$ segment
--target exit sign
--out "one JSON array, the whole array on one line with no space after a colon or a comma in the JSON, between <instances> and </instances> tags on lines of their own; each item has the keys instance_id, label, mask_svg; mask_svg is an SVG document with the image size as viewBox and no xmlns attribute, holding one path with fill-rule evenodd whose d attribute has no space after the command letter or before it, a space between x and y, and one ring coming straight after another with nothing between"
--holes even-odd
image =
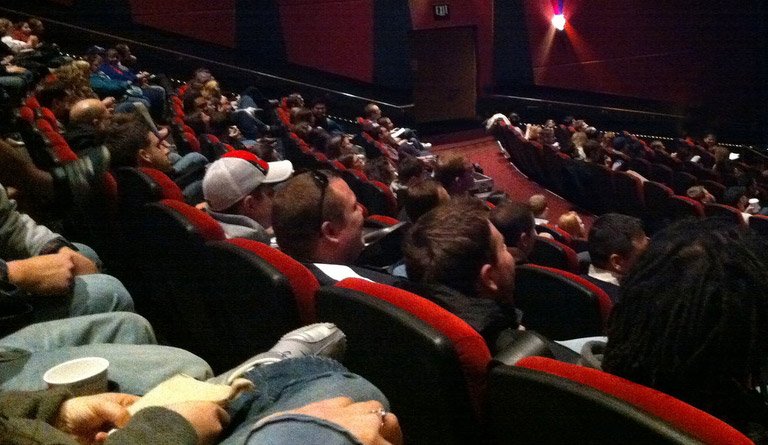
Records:
<instances>
[{"instance_id":1,"label":"exit sign","mask_svg":"<svg viewBox=\"0 0 768 445\"><path fill-rule=\"evenodd\" d=\"M450 18L449 5L447 4L441 4L439 5L434 5L433 8L434 16L435 20L447 20Z\"/></svg>"}]
</instances>

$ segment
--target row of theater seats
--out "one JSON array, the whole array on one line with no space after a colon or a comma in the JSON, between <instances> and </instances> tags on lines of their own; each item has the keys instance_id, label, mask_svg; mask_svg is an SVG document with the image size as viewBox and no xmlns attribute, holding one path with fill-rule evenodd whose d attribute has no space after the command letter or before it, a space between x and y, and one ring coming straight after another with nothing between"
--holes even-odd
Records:
<instances>
[{"instance_id":1,"label":"row of theater seats","mask_svg":"<svg viewBox=\"0 0 768 445\"><path fill-rule=\"evenodd\" d=\"M574 178L574 161L564 154L522 138L502 124L495 128L495 136L512 161L524 174L574 203L595 213L617 212L642 218L651 232L674 220L687 217L721 216L729 219L735 224L746 225L741 213L733 207L720 204L704 204L684 196L687 189L693 185L702 184L716 197L722 198L725 187L711 178L703 179L685 171L675 171L667 165L651 163L643 159L631 159L627 166L650 180L644 181L624 171L613 171L605 166L589 163L579 163L578 168L583 169L588 173L579 178ZM754 215L749 221L749 225L766 234L766 218Z\"/></svg>"},{"instance_id":2,"label":"row of theater seats","mask_svg":"<svg viewBox=\"0 0 768 445\"><path fill-rule=\"evenodd\" d=\"M387 185L379 181L369 180L363 172L357 169L347 169L339 162L335 160L330 160L322 153L315 150L291 130L289 113L284 98L275 110L277 119L287 134L281 138L287 159L292 161L295 170L306 169L324 169L335 171L344 179L355 194L359 202L364 208L367 215L382 215L396 217L399 209L396 197Z\"/></svg>"},{"instance_id":3,"label":"row of theater seats","mask_svg":"<svg viewBox=\"0 0 768 445\"><path fill-rule=\"evenodd\" d=\"M509 348L492 358L482 338L464 322L429 301L400 289L351 278L330 286L321 287L308 268L269 246L246 240L225 240L219 225L206 214L184 203L179 188L158 170L122 168L115 171L107 195L115 199L114 240L139 311L151 320L164 342L196 352L220 372L274 343L282 332L317 320L335 322L349 337L345 365L375 383L387 395L400 420L408 444L511 443L611 442L623 436L650 443L749 443L746 438L726 424L678 400L611 375L545 358L551 354L535 334L525 333ZM525 311L527 325L553 340L601 334L610 309L610 300L600 289L565 270L526 264L516 269L516 304ZM380 227L398 224L392 217L374 215L367 219ZM570 247L557 241L542 239L543 245ZM565 244L576 243L553 229Z\"/></svg>"},{"instance_id":4,"label":"row of theater seats","mask_svg":"<svg viewBox=\"0 0 768 445\"><path fill-rule=\"evenodd\" d=\"M333 286L320 286L308 268L269 246L246 240L225 240L219 226L202 212L181 202L181 193L157 170L124 168L116 172L127 252L145 290L136 294L137 308L151 320L165 342L198 353L221 371L273 343L281 333L307 323L324 320L337 324L349 337L345 365L372 381L387 395L401 423L408 444L610 442L626 434L647 443L747 443L739 433L718 420L674 398L602 372L554 361L545 344L534 333L525 332L510 346L493 358L480 335L463 321L431 302L404 290L359 279L346 279ZM570 338L600 333L610 307L607 295L568 272L526 264L517 268L516 297L526 312L526 324L534 330L540 319L550 326L559 324L561 332L542 325L538 331L553 338ZM380 218L383 225L392 219Z\"/></svg>"},{"instance_id":5,"label":"row of theater seats","mask_svg":"<svg viewBox=\"0 0 768 445\"><path fill-rule=\"evenodd\" d=\"M207 134L197 135L194 129L193 129L184 122L185 115L181 98L176 95L170 95L168 100L170 104L169 108L171 113L170 131L176 145L178 152L182 155L192 152L197 152L203 154L211 161L218 159L221 155L235 149L231 145L223 143L215 135Z\"/></svg>"},{"instance_id":6,"label":"row of theater seats","mask_svg":"<svg viewBox=\"0 0 768 445\"><path fill-rule=\"evenodd\" d=\"M21 107L17 109L17 121L20 134L30 156L37 166L47 169L67 163L77 159L77 156L63 137L57 120L52 111L46 107L42 107L34 96L29 96Z\"/></svg>"}]
</instances>

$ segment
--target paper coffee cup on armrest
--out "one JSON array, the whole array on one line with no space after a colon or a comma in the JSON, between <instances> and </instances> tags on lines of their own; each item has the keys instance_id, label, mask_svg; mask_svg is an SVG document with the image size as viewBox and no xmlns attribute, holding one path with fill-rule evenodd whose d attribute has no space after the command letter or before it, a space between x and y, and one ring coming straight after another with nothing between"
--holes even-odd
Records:
<instances>
[{"instance_id":1,"label":"paper coffee cup on armrest","mask_svg":"<svg viewBox=\"0 0 768 445\"><path fill-rule=\"evenodd\" d=\"M109 361L100 357L86 357L68 361L51 368L42 376L49 388L66 387L76 396L91 395L106 392L108 388L108 381L107 372L109 365Z\"/></svg>"}]
</instances>

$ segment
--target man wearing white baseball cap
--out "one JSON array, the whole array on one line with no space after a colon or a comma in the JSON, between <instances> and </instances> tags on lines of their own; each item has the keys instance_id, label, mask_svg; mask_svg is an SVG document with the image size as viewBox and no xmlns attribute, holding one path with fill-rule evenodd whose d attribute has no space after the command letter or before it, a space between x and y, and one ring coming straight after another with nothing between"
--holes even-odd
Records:
<instances>
[{"instance_id":1,"label":"man wearing white baseball cap","mask_svg":"<svg viewBox=\"0 0 768 445\"><path fill-rule=\"evenodd\" d=\"M274 194L273 185L288 179L294 171L291 161L266 162L248 151L236 150L226 154L208 166L202 184L204 197L208 205L208 213L218 221L228 238L246 238L269 244L272 236L272 199Z\"/></svg>"}]
</instances>

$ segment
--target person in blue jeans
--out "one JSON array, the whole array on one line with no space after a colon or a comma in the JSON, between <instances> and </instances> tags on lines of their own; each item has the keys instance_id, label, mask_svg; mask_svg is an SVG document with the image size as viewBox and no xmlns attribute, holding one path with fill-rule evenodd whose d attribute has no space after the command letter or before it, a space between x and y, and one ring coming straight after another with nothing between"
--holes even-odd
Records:
<instances>
[{"instance_id":1,"label":"person in blue jeans","mask_svg":"<svg viewBox=\"0 0 768 445\"><path fill-rule=\"evenodd\" d=\"M207 444L219 442L225 444L285 444L292 443L353 444L402 444L402 435L396 415L388 412L389 405L385 396L368 381L348 371L332 358L343 354L345 339L344 333L330 323L318 323L289 332L270 350L256 356L242 365L214 379L211 383L228 383L241 376L250 380L256 388L231 402L227 410L212 402L192 401L142 409L131 417L126 409L139 398L131 394L105 393L74 398L64 389L30 392L11 392L0 395L0 434L7 438L33 438L40 443L106 443Z\"/></svg>"}]
</instances>

